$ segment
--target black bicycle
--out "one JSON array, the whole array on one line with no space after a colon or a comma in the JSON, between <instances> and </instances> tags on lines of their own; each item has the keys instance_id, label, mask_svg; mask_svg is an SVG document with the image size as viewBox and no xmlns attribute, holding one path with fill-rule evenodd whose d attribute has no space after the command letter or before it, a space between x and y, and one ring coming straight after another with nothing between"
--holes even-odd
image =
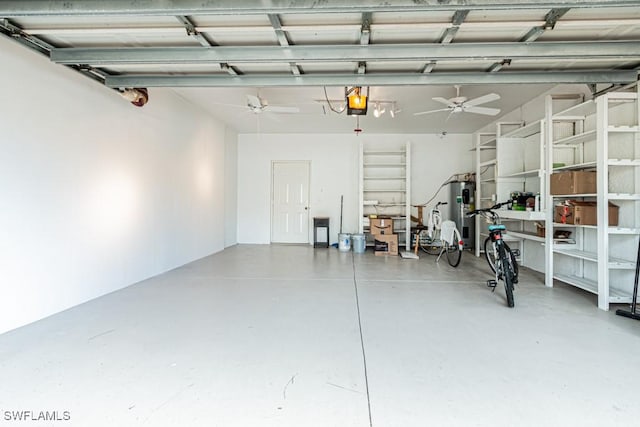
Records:
<instances>
[{"instance_id":1,"label":"black bicycle","mask_svg":"<svg viewBox=\"0 0 640 427\"><path fill-rule=\"evenodd\" d=\"M502 234L507 229L504 225L500 223L500 219L496 210L503 206L510 204L511 200L506 202L499 203L489 208L473 210L466 215L472 217L476 215L480 215L488 219L490 223L488 227L489 231L489 235L484 243L484 251L485 257L491 269L495 275L495 279L491 279L487 281L487 286L492 288L494 292L499 280L503 280L507 299L508 307L514 307L515 303L513 294L514 284L518 283L518 266L516 258L518 254L517 250L512 251L508 245L504 240Z\"/></svg>"}]
</instances>

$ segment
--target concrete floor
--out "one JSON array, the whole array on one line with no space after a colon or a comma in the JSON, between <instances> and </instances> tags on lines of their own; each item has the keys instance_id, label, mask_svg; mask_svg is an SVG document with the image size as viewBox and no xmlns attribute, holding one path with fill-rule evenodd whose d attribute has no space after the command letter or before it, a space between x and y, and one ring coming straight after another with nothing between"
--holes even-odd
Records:
<instances>
[{"instance_id":1,"label":"concrete floor","mask_svg":"<svg viewBox=\"0 0 640 427\"><path fill-rule=\"evenodd\" d=\"M458 270L427 255L417 261L296 246L238 246L0 336L0 426L54 425L69 426L363 426L611 426L635 424L640 421L640 402L636 393L640 378L640 323L596 308L595 296L565 285L545 289L541 275L523 269L516 293L516 309L507 308L502 288L493 293L485 285L489 270L484 261L466 253ZM5 411L69 411L69 422L10 422Z\"/></svg>"}]
</instances>

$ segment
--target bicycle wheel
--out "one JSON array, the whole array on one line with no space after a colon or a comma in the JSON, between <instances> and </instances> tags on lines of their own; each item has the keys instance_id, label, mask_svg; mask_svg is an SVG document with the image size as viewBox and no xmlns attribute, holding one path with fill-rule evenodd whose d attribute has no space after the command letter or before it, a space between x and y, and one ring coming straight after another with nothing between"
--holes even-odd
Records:
<instances>
[{"instance_id":1,"label":"bicycle wheel","mask_svg":"<svg viewBox=\"0 0 640 427\"><path fill-rule=\"evenodd\" d=\"M495 262L496 262L493 244L490 238L491 237L487 237L484 242L484 247L483 245L485 257L493 273L495 274L496 272Z\"/></svg>"},{"instance_id":2,"label":"bicycle wheel","mask_svg":"<svg viewBox=\"0 0 640 427\"><path fill-rule=\"evenodd\" d=\"M454 241L452 245L447 243L446 250L446 254L448 263L453 267L457 267L460 263L462 254L462 249L459 244L460 238L456 232L454 236Z\"/></svg>"},{"instance_id":3,"label":"bicycle wheel","mask_svg":"<svg viewBox=\"0 0 640 427\"><path fill-rule=\"evenodd\" d=\"M442 242L439 238L438 230L434 232L434 237L430 239L424 230L418 237L419 239L419 245L422 250L428 254L433 255L438 255L442 247Z\"/></svg>"},{"instance_id":4,"label":"bicycle wheel","mask_svg":"<svg viewBox=\"0 0 640 427\"><path fill-rule=\"evenodd\" d=\"M507 251L504 245L500 245L499 250L499 261L501 264L502 278L504 283L508 306L512 308L515 306L514 298L513 293L513 274L511 266L510 268L511 261L509 256L510 252Z\"/></svg>"},{"instance_id":5,"label":"bicycle wheel","mask_svg":"<svg viewBox=\"0 0 640 427\"><path fill-rule=\"evenodd\" d=\"M493 273L496 273L495 264L495 255L492 242L488 236L484 243L484 249L485 257ZM514 284L518 282L518 275L519 273L517 261L515 256L506 242L503 241L503 245L506 251L509 255L510 263L508 264L512 273L512 280Z\"/></svg>"},{"instance_id":6,"label":"bicycle wheel","mask_svg":"<svg viewBox=\"0 0 640 427\"><path fill-rule=\"evenodd\" d=\"M511 274L512 278L512 284L517 284L518 282L518 276L519 272L518 265L516 258L514 254L511 250L506 243L504 244L506 252L509 254L508 260L509 258L509 270Z\"/></svg>"}]
</instances>

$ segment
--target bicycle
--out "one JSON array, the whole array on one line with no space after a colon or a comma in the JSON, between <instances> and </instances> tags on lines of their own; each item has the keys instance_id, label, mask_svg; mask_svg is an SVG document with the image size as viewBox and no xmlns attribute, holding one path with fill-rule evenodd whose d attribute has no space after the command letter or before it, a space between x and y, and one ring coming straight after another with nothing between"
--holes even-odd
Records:
<instances>
[{"instance_id":1,"label":"bicycle","mask_svg":"<svg viewBox=\"0 0 640 427\"><path fill-rule=\"evenodd\" d=\"M512 250L504 240L502 235L506 228L500 221L500 217L496 210L503 206L510 204L511 200L506 202L499 203L489 208L481 209L477 209L468 213L467 216L472 217L476 215L480 215L486 218L490 223L488 227L489 235L484 242L484 253L488 264L495 275L495 279L491 279L487 281L487 286L492 288L492 292L495 291L498 281L502 280L504 284L508 307L514 307L515 303L513 293L515 284L518 283L518 266L516 258L518 251Z\"/></svg>"},{"instance_id":2,"label":"bicycle","mask_svg":"<svg viewBox=\"0 0 640 427\"><path fill-rule=\"evenodd\" d=\"M439 206L448 204L445 202L438 202L435 207L429 211L426 228L419 230L415 237L414 253L417 255L418 248L431 255L438 255L436 261L438 263L443 254L446 254L447 260L452 267L456 267L460 264L463 246L463 242L454 221L447 220L443 222Z\"/></svg>"}]
</instances>

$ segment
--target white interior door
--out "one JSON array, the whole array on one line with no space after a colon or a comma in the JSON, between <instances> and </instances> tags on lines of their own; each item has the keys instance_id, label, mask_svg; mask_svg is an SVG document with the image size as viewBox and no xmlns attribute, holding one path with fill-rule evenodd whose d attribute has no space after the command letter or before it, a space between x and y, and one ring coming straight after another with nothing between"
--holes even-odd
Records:
<instances>
[{"instance_id":1,"label":"white interior door","mask_svg":"<svg viewBox=\"0 0 640 427\"><path fill-rule=\"evenodd\" d=\"M272 162L272 208L271 241L275 243L309 243L309 179L310 165L308 161L292 161L288 162Z\"/></svg>"}]
</instances>

